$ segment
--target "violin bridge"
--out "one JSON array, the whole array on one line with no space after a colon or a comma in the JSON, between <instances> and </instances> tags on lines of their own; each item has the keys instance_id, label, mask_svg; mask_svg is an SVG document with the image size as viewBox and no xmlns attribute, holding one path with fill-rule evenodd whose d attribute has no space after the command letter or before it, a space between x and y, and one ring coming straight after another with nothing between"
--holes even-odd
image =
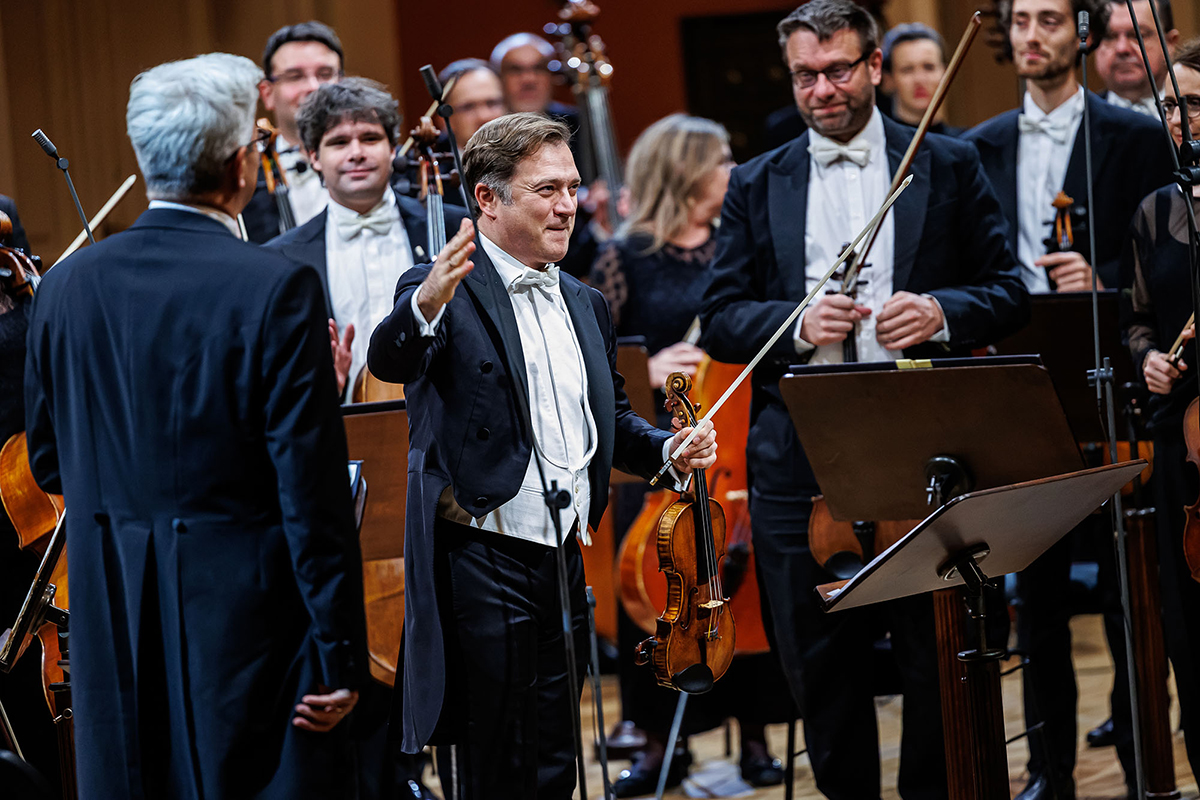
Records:
<instances>
[{"instance_id":1,"label":"violin bridge","mask_svg":"<svg viewBox=\"0 0 1200 800\"><path fill-rule=\"evenodd\" d=\"M711 600L701 604L700 607L706 609L713 609L721 607L724 603L724 600Z\"/></svg>"}]
</instances>

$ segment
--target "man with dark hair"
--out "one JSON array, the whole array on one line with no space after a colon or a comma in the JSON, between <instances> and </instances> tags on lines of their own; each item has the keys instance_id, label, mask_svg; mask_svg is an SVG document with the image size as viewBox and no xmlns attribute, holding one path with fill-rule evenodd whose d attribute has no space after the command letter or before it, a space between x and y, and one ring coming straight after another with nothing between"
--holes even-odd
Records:
<instances>
[{"instance_id":1,"label":"man with dark hair","mask_svg":"<svg viewBox=\"0 0 1200 800\"><path fill-rule=\"evenodd\" d=\"M10 218L13 228L9 245L21 249L29 254L29 243L19 217L15 202L10 198L4 195L0 195L0 212L4 212Z\"/></svg>"},{"instance_id":2,"label":"man with dark hair","mask_svg":"<svg viewBox=\"0 0 1200 800\"><path fill-rule=\"evenodd\" d=\"M526 112L495 119L479 129L463 150L464 180L479 208L479 253L466 220L432 265L415 268L399 280L394 311L372 333L368 364L379 378L405 384L411 424L409 489L405 531L406 617L392 726L406 753L432 742L455 747L439 747L442 782L466 800L569 800L574 788L572 709L581 699L568 691L568 667L582 676L588 650L583 570L578 541L604 512L610 470L614 467L649 478L688 434L659 431L632 412L615 365L615 337L605 298L554 266L566 254L580 180L568 146L569 132L563 122ZM566 665L555 560L565 558L577 663ZM681 473L715 462L715 437L709 424L673 467ZM542 494L541 472L571 498L562 513L562 554Z\"/></svg>"},{"instance_id":3,"label":"man with dark hair","mask_svg":"<svg viewBox=\"0 0 1200 800\"><path fill-rule=\"evenodd\" d=\"M303 152L296 120L298 109L307 97L321 85L339 80L344 72L344 52L337 34L328 26L315 20L282 27L269 37L262 56L264 76L258 87L263 106L273 114L279 134L275 144L288 186L288 198L297 224L303 224L320 212L328 201L328 195ZM250 241L264 243L283 232L276 200L269 191L261 171L254 196L242 215Z\"/></svg>"},{"instance_id":4,"label":"man with dark hair","mask_svg":"<svg viewBox=\"0 0 1200 800\"><path fill-rule=\"evenodd\" d=\"M455 110L450 120L459 148L464 148L471 137L483 124L499 117L508 111L504 97L503 88L499 75L487 61L475 58L463 58L450 63L437 75L443 87L453 78L457 79L445 99Z\"/></svg>"},{"instance_id":5,"label":"man with dark hair","mask_svg":"<svg viewBox=\"0 0 1200 800\"><path fill-rule=\"evenodd\" d=\"M1007 29L1017 73L1027 83L1022 108L1004 113L970 131L966 137L975 145L1007 219L1009 242L1018 254L1023 282L1031 293L1090 291L1095 268L1100 287L1116 287L1120 256L1130 221L1142 197L1170 181L1171 167L1158 124L1145 116L1109 105L1095 96L1087 97L1077 79L1078 39L1076 23L1078 12L1086 10L1096 19L1096 5L1089 0L1014 0L1002 8L1002 20ZM1065 537L1019 576L1018 645L1029 654L1030 664L1023 672L1026 724L1044 723L1041 735L1046 745L1030 747L1030 780L1022 799L1074 798L1073 772L1077 745L1077 690L1071 656L1068 595L1072 537ZM1086 102L1091 122L1096 253L1089 255L1086 236L1077 236L1077 251L1047 253L1046 242L1054 215L1053 201L1061 189L1078 204L1086 204L1088 183L1082 122ZM1108 639L1118 671L1114 683L1113 713L1129 718L1122 630L1110 622ZM1118 748L1130 784L1134 782L1131 739Z\"/></svg>"},{"instance_id":6,"label":"man with dark hair","mask_svg":"<svg viewBox=\"0 0 1200 800\"><path fill-rule=\"evenodd\" d=\"M882 44L883 88L893 95L891 116L901 123L915 127L920 123L946 70L945 42L937 31L921 23L908 23L896 26L885 35ZM945 124L943 109L939 111L929 129L931 132L955 136L959 135L966 130Z\"/></svg>"},{"instance_id":7,"label":"man with dark hair","mask_svg":"<svg viewBox=\"0 0 1200 800\"><path fill-rule=\"evenodd\" d=\"M818 486L779 391L779 379L793 363L841 362L846 335L853 335L863 362L967 353L1015 330L1028 318L1027 301L1005 233L1000 209L970 145L931 133L912 164L913 181L881 225L857 299L829 293L810 306L755 370L747 460L753 478L750 499L753 541L780 658L803 719L807 747L818 790L836 800L880 797L880 778L874 701L873 645L886 628L902 676L904 704L899 791L904 798L945 798L947 791L932 604L928 595L831 615L823 613L812 589L833 579L811 555L807 525ZM780 40L798 108L810 130L790 144L734 168L723 206L711 281L704 299L701 346L715 359L742 364L754 357L851 239L881 207L894 172L911 140L912 130L883 117L874 105L875 90L883 75L876 21L851 0L811 0L779 23Z\"/></svg>"},{"instance_id":8,"label":"man with dark hair","mask_svg":"<svg viewBox=\"0 0 1200 800\"><path fill-rule=\"evenodd\" d=\"M1154 93L1162 93L1167 77L1167 64L1157 32L1149 0L1135 0L1133 6L1138 28L1144 39L1154 81L1153 90L1147 76L1133 21L1125 0L1110 0L1099 19L1100 42L1095 51L1095 66L1107 89L1105 99L1111 104L1157 118L1158 113ZM1180 33L1175 30L1170 0L1156 0L1157 11L1164 29L1168 48L1172 49L1179 43Z\"/></svg>"},{"instance_id":9,"label":"man with dark hair","mask_svg":"<svg viewBox=\"0 0 1200 800\"><path fill-rule=\"evenodd\" d=\"M379 84L363 78L347 78L340 82L324 84L311 94L297 112L296 121L302 146L314 171L321 177L330 197L329 206L304 224L270 241L267 246L279 250L295 262L315 266L323 281L340 388L347 394L365 365L370 332L392 309L392 298L398 278L412 266L430 259L426 209L420 202L392 191L393 157L399 140L400 118L397 101ZM447 205L444 211L446 230L456 230L466 213L459 206Z\"/></svg>"}]
</instances>

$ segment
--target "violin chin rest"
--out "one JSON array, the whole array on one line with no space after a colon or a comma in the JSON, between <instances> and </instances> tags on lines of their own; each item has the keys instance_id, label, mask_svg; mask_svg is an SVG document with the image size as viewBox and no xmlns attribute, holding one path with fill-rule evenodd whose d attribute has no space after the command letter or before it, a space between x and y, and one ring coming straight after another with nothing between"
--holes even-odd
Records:
<instances>
[{"instance_id":1,"label":"violin chin rest","mask_svg":"<svg viewBox=\"0 0 1200 800\"><path fill-rule=\"evenodd\" d=\"M714 678L711 669L704 664L694 664L677 673L672 676L672 683L681 691L691 694L702 694L712 690L714 683Z\"/></svg>"}]
</instances>

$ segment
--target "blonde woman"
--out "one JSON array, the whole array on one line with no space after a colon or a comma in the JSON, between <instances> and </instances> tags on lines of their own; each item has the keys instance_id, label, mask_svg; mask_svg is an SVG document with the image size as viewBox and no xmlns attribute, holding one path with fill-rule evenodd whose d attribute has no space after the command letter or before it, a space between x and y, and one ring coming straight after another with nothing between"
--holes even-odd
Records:
<instances>
[{"instance_id":1,"label":"blonde woman","mask_svg":"<svg viewBox=\"0 0 1200 800\"><path fill-rule=\"evenodd\" d=\"M640 135L629 154L626 171L630 211L613 239L597 258L589 282L607 297L618 336L643 336L650 355L650 385L662 386L667 375L678 370L693 375L704 353L695 345L684 340L698 315L715 251L714 225L719 217L733 162L725 128L710 120L676 113L655 123ZM718 726L736 708L741 734L741 770L744 781L760 786L780 784L783 775L780 763L767 752L763 723L787 720L777 707L763 707L759 698L787 696L774 654L739 658L731 669L742 673L719 682L711 693L691 700L683 728L684 736ZM677 694L658 687L648 669L632 666L633 647L645 635L622 615L619 634L621 693L626 722L646 733L646 744L613 786L618 797L630 797L654 792L664 755ZM691 760L682 743L671 765L668 786L679 785ZM623 496L619 507L637 509L641 501ZM663 410L659 392L660 425L670 425L669 416ZM622 533L629 520L615 520ZM633 494L645 490L630 485ZM777 684L777 693L766 689Z\"/></svg>"}]
</instances>

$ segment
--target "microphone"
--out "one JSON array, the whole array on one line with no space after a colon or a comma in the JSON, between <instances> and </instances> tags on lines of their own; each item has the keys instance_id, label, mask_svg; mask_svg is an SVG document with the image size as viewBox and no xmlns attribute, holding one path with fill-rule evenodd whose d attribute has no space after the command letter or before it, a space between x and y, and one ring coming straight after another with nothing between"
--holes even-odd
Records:
<instances>
[{"instance_id":1,"label":"microphone","mask_svg":"<svg viewBox=\"0 0 1200 800\"><path fill-rule=\"evenodd\" d=\"M81 220L90 243L95 244L95 239L87 217L83 210L68 170L69 163L67 159L59 156L57 149L46 134L39 128L31 136L45 153L55 160L57 168L62 171L66 180L78 214Z\"/></svg>"},{"instance_id":2,"label":"microphone","mask_svg":"<svg viewBox=\"0 0 1200 800\"><path fill-rule=\"evenodd\" d=\"M1087 50L1087 40L1090 34L1090 16L1087 10L1082 10L1078 12L1077 21L1077 31L1081 49Z\"/></svg>"},{"instance_id":3,"label":"microphone","mask_svg":"<svg viewBox=\"0 0 1200 800\"><path fill-rule=\"evenodd\" d=\"M438 78L431 65L427 64L420 68L420 73L432 98L441 104L443 91L442 86Z\"/></svg>"},{"instance_id":4,"label":"microphone","mask_svg":"<svg viewBox=\"0 0 1200 800\"><path fill-rule=\"evenodd\" d=\"M40 128L31 135L46 154L57 161L59 157L56 147L53 144Z\"/></svg>"}]
</instances>

